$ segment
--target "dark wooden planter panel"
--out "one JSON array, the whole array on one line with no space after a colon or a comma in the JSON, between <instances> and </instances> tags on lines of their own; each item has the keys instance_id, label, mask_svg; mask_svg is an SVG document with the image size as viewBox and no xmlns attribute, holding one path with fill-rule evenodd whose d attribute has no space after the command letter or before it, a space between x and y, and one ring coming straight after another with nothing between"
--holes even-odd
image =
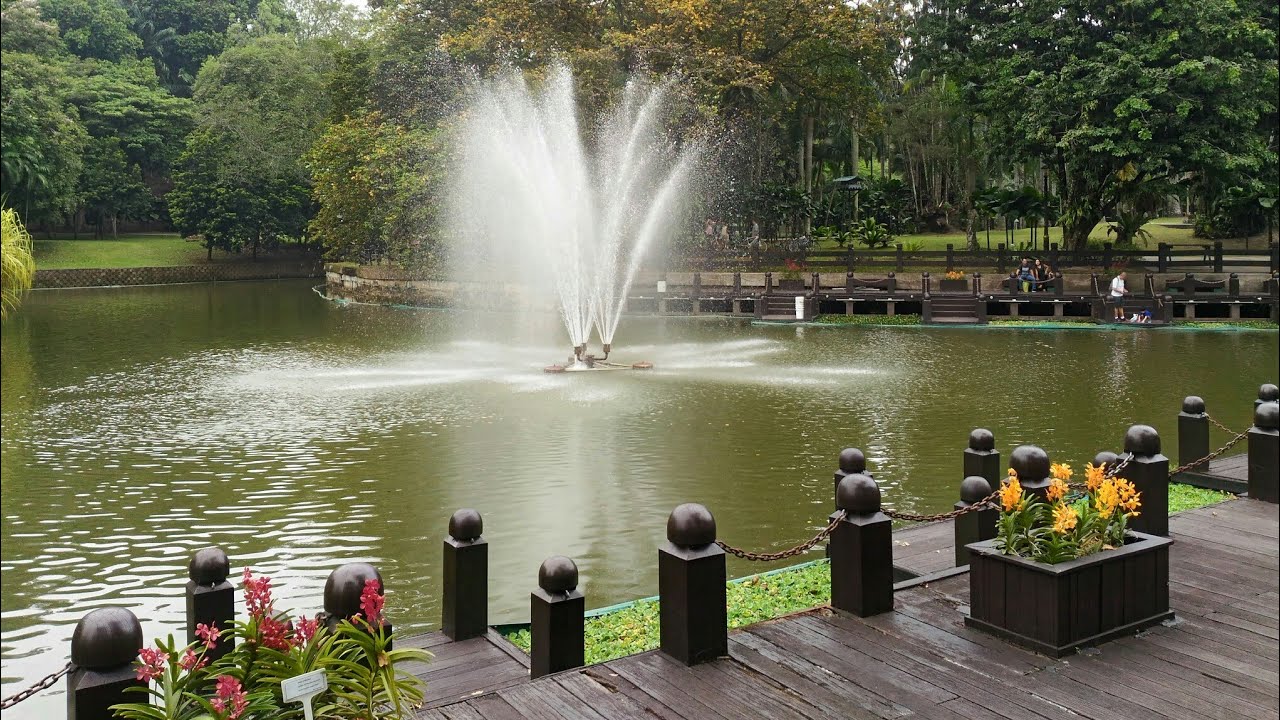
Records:
<instances>
[{"instance_id":1,"label":"dark wooden planter panel","mask_svg":"<svg viewBox=\"0 0 1280 720\"><path fill-rule=\"evenodd\" d=\"M1060 657L1078 648L1136 632L1172 617L1168 599L1168 549L1172 539L1129 531L1125 547L1054 565L1000 553L993 540L969 545L971 610L965 624L996 634L1008 640L1053 657Z\"/></svg>"},{"instance_id":2,"label":"dark wooden planter panel","mask_svg":"<svg viewBox=\"0 0 1280 720\"><path fill-rule=\"evenodd\" d=\"M802 291L806 289L805 281L802 279L784 279L786 278L777 280L778 289L782 291Z\"/></svg>"},{"instance_id":3,"label":"dark wooden planter panel","mask_svg":"<svg viewBox=\"0 0 1280 720\"><path fill-rule=\"evenodd\" d=\"M968 281L964 279L954 280L949 280L944 278L939 280L939 292L968 292Z\"/></svg>"}]
</instances>

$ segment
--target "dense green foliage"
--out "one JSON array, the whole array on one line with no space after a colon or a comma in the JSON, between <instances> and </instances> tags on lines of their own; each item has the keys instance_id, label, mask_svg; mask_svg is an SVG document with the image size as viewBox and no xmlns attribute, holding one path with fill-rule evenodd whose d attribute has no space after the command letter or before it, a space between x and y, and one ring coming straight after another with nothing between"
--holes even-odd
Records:
<instances>
[{"instance_id":1,"label":"dense green foliage","mask_svg":"<svg viewBox=\"0 0 1280 720\"><path fill-rule=\"evenodd\" d=\"M387 0L361 12L340 0L1 0L4 114L0 131L1 197L35 229L105 234L144 227L200 234L209 250L255 251L285 240L314 243L336 261L389 261L425 270L438 263L439 226L453 129L461 125L469 81L515 66L537 82L555 62L572 68L585 119L618 98L625 81L639 74L677 75L680 102L673 133L717 138L674 245L696 253L707 216L728 225L733 246L804 235L845 243L965 229L972 245L1004 229L1006 242L1055 223L1074 246L1097 241L1100 223L1119 244L1142 244L1145 218L1193 212L1198 236L1235 237L1272 229L1278 207L1277 8L1261 0L1163 3L1151 0L1004 5L986 0L932 0L918 5L889 0L834 4L811 0L628 0L624 2L531 4L522 0ZM863 178L857 195L832 182L850 174Z\"/></svg>"},{"instance_id":2,"label":"dense green foliage","mask_svg":"<svg viewBox=\"0 0 1280 720\"><path fill-rule=\"evenodd\" d=\"M7 317L10 311L19 305L23 293L32 287L35 271L31 238L14 209L0 210L0 318Z\"/></svg>"}]
</instances>

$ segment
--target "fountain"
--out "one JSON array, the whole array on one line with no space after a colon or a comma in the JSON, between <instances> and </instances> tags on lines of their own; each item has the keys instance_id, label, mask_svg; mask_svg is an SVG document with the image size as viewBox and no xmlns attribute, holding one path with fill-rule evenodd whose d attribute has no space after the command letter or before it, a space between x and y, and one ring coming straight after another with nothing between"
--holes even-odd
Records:
<instances>
[{"instance_id":1,"label":"fountain","mask_svg":"<svg viewBox=\"0 0 1280 720\"><path fill-rule=\"evenodd\" d=\"M697 144L680 146L666 135L664 125L669 86L635 80L627 84L620 102L601 118L594 130L591 153L580 129L571 72L557 66L535 90L519 73L511 72L478 86L464 124L451 215L458 244L455 256L469 276L515 270L512 282L546 292L557 304L574 353L565 364L548 366L547 371L652 367L650 363L620 364L608 361L627 295L644 255L667 230L700 151ZM586 351L594 330L603 348L602 358Z\"/></svg>"}]
</instances>

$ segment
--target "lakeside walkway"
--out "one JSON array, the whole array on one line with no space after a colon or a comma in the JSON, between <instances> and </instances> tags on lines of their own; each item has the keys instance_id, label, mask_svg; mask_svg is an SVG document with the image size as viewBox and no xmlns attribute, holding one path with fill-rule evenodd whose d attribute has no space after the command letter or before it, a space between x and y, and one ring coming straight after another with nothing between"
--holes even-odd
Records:
<instances>
[{"instance_id":1,"label":"lakeside walkway","mask_svg":"<svg viewBox=\"0 0 1280 720\"><path fill-rule=\"evenodd\" d=\"M1274 719L1280 711L1280 505L1237 499L1171 516L1170 602L1178 617L1171 623L1057 660L1026 651L963 625L970 583L964 574L897 591L895 612L861 619L820 608L761 623L729 633L729 656L691 669L656 650L528 681L527 658L496 635L453 644L437 633L405 640L436 652L436 660L420 669L428 685L428 705L418 716L431 719L530 718L599 720L603 718L728 719L741 718L1096 718L1241 718ZM938 523L895 532L895 563L920 573L947 567L953 558L950 523Z\"/></svg>"}]
</instances>

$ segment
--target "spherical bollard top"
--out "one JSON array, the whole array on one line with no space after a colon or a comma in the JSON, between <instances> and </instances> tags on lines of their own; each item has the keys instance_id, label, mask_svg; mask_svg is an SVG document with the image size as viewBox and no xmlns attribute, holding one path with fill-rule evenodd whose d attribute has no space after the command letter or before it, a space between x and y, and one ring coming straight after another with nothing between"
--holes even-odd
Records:
<instances>
[{"instance_id":1,"label":"spherical bollard top","mask_svg":"<svg viewBox=\"0 0 1280 720\"><path fill-rule=\"evenodd\" d=\"M839 455L839 469L846 474L861 473L866 471L866 461L864 453L860 449L854 448L844 448Z\"/></svg>"},{"instance_id":2,"label":"spherical bollard top","mask_svg":"<svg viewBox=\"0 0 1280 720\"><path fill-rule=\"evenodd\" d=\"M126 608L108 607L90 611L76 624L71 642L71 662L78 667L95 670L109 670L130 664L136 657L144 642L141 624L133 613Z\"/></svg>"},{"instance_id":3,"label":"spherical bollard top","mask_svg":"<svg viewBox=\"0 0 1280 720\"><path fill-rule=\"evenodd\" d=\"M1124 452L1139 456L1152 456L1161 453L1161 443L1158 433L1153 427L1146 425L1133 425L1127 430L1124 441Z\"/></svg>"},{"instance_id":4,"label":"spherical bollard top","mask_svg":"<svg viewBox=\"0 0 1280 720\"><path fill-rule=\"evenodd\" d=\"M189 579L200 585L215 585L226 580L230 571L229 559L227 555L220 547L209 547L196 551L192 556L189 562Z\"/></svg>"},{"instance_id":5,"label":"spherical bollard top","mask_svg":"<svg viewBox=\"0 0 1280 720\"><path fill-rule=\"evenodd\" d=\"M1280 401L1280 387L1274 384L1264 384L1260 386L1258 393L1258 399L1264 402L1276 401Z\"/></svg>"},{"instance_id":6,"label":"spherical bollard top","mask_svg":"<svg viewBox=\"0 0 1280 720\"><path fill-rule=\"evenodd\" d=\"M449 535L456 540L463 541L470 541L479 538L483 531L483 520L479 512L470 508L463 508L454 512L449 521L448 528Z\"/></svg>"},{"instance_id":7,"label":"spherical bollard top","mask_svg":"<svg viewBox=\"0 0 1280 720\"><path fill-rule=\"evenodd\" d=\"M1254 418L1254 426L1260 429L1269 430L1276 430L1280 429L1280 404L1275 401L1260 403L1255 409Z\"/></svg>"},{"instance_id":8,"label":"spherical bollard top","mask_svg":"<svg viewBox=\"0 0 1280 720\"><path fill-rule=\"evenodd\" d=\"M869 514L877 512L881 509L881 493L875 481L870 477L864 474L851 474L841 480L836 490L836 503L839 508L854 514Z\"/></svg>"},{"instance_id":9,"label":"spherical bollard top","mask_svg":"<svg viewBox=\"0 0 1280 720\"><path fill-rule=\"evenodd\" d=\"M716 524L713 516L705 506L695 503L685 503L675 508L670 514L667 524L667 539L677 546L690 547L702 546L714 542L716 538Z\"/></svg>"},{"instance_id":10,"label":"spherical bollard top","mask_svg":"<svg viewBox=\"0 0 1280 720\"><path fill-rule=\"evenodd\" d=\"M1035 445L1023 445L1014 449L1010 456L1009 466L1015 470L1022 482L1039 481L1048 477L1050 473L1050 459L1046 451Z\"/></svg>"},{"instance_id":11,"label":"spherical bollard top","mask_svg":"<svg viewBox=\"0 0 1280 720\"><path fill-rule=\"evenodd\" d=\"M1187 396L1182 403L1182 412L1191 415L1196 415L1205 413L1205 404L1203 399L1198 396Z\"/></svg>"},{"instance_id":12,"label":"spherical bollard top","mask_svg":"<svg viewBox=\"0 0 1280 720\"><path fill-rule=\"evenodd\" d=\"M366 563L348 563L337 567L329 576L324 587L324 611L330 615L341 618L349 619L361 612L360 600L366 581L370 579L377 579L380 590L383 585L381 575L373 565Z\"/></svg>"},{"instance_id":13,"label":"spherical bollard top","mask_svg":"<svg viewBox=\"0 0 1280 720\"><path fill-rule=\"evenodd\" d=\"M992 493L992 489L990 483L986 478L979 476L971 476L965 478L962 482L960 489L961 501L969 504L973 504L985 498Z\"/></svg>"},{"instance_id":14,"label":"spherical bollard top","mask_svg":"<svg viewBox=\"0 0 1280 720\"><path fill-rule=\"evenodd\" d=\"M994 450L994 435L990 430L983 428L973 429L969 436L969 449L977 451L990 451Z\"/></svg>"},{"instance_id":15,"label":"spherical bollard top","mask_svg":"<svg viewBox=\"0 0 1280 720\"><path fill-rule=\"evenodd\" d=\"M1093 460L1092 464L1097 467L1111 466L1119 460L1119 457L1116 453L1108 451L1103 451L1096 454Z\"/></svg>"},{"instance_id":16,"label":"spherical bollard top","mask_svg":"<svg viewBox=\"0 0 1280 720\"><path fill-rule=\"evenodd\" d=\"M557 555L546 559L539 568L538 581L540 588L549 593L567 593L572 591L577 587L579 574L578 569L573 560L565 556Z\"/></svg>"}]
</instances>

